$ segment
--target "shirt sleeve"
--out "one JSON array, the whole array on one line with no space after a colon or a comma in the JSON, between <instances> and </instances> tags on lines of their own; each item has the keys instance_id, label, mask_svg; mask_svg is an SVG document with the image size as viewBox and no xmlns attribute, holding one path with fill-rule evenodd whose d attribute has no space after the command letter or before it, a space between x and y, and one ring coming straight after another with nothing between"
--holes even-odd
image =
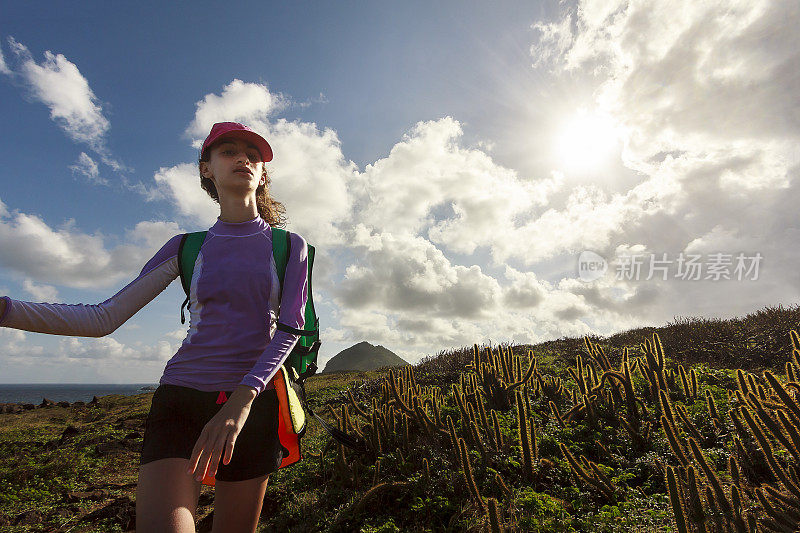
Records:
<instances>
[{"instance_id":1,"label":"shirt sleeve","mask_svg":"<svg viewBox=\"0 0 800 533\"><path fill-rule=\"evenodd\" d=\"M176 235L165 244L146 264L138 277L109 299L97 305L71 304L37 303L16 300L6 297L6 311L0 318L0 326L35 332L60 335L98 337L110 334L164 290L179 274L177 256L181 235Z\"/></svg>"},{"instance_id":2,"label":"shirt sleeve","mask_svg":"<svg viewBox=\"0 0 800 533\"><path fill-rule=\"evenodd\" d=\"M305 307L308 296L308 253L306 241L299 235L290 233L291 247L286 269L280 307L278 322L296 329L303 329L305 321ZM299 338L299 335L277 330L267 347L250 371L242 380L240 384L252 387L260 394L286 360Z\"/></svg>"}]
</instances>

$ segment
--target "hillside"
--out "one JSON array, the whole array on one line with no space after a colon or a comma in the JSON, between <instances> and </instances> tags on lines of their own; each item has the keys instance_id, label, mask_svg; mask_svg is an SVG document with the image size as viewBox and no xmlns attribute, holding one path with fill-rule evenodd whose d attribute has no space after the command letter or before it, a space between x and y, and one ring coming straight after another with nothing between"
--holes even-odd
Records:
<instances>
[{"instance_id":1,"label":"hillside","mask_svg":"<svg viewBox=\"0 0 800 533\"><path fill-rule=\"evenodd\" d=\"M329 422L364 437L364 454L340 447L312 420L303 439L304 461L271 475L259 525L260 532L551 531L559 532L796 531L800 525L800 434L800 360L800 309L778 307L730 320L682 319L661 328L645 328L603 337L566 338L531 346L476 346L440 352L411 367L383 371L324 374L309 378L306 390L316 412ZM133 524L137 451L152 392L134 397L107 396L94 405L51 406L0 414L0 527L1 531L123 532ZM198 516L198 531L210 530L214 491L204 487ZM730 353L739 366L726 364Z\"/></svg>"},{"instance_id":2,"label":"hillside","mask_svg":"<svg viewBox=\"0 0 800 533\"><path fill-rule=\"evenodd\" d=\"M375 346L365 341L357 344L340 352L328 361L324 369L324 373L374 370L383 367L395 367L409 364L391 351L380 345Z\"/></svg>"}]
</instances>

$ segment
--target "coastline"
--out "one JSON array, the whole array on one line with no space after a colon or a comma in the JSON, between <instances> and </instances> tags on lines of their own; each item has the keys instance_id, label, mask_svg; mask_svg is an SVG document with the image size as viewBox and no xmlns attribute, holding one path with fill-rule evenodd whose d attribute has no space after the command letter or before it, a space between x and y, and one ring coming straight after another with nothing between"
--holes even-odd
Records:
<instances>
[{"instance_id":1,"label":"coastline","mask_svg":"<svg viewBox=\"0 0 800 533\"><path fill-rule=\"evenodd\" d=\"M159 383L129 383L125 384L93 383L33 383L23 384L15 383L13 384L0 384L0 405L25 405L30 404L39 405L46 400L55 403L70 403L80 402L87 403L95 397L101 397L116 394L127 396L146 393L154 391Z\"/></svg>"}]
</instances>

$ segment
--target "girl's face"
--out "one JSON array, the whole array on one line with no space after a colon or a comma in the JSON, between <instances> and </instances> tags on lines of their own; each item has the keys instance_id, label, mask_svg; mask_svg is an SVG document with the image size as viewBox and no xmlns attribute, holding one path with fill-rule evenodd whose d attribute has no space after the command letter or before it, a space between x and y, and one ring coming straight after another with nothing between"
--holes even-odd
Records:
<instances>
[{"instance_id":1,"label":"girl's face","mask_svg":"<svg viewBox=\"0 0 800 533\"><path fill-rule=\"evenodd\" d=\"M255 192L256 188L265 182L265 170L260 153L255 146L241 139L231 137L220 140L209 148L209 162L200 162L200 170L203 176L213 181L219 195L231 193L246 196Z\"/></svg>"}]
</instances>

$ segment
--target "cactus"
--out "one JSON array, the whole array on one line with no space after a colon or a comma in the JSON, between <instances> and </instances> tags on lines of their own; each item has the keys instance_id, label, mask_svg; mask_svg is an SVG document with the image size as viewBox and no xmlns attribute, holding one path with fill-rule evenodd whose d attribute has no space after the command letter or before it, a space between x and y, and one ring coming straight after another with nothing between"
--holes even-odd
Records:
<instances>
[{"instance_id":1,"label":"cactus","mask_svg":"<svg viewBox=\"0 0 800 533\"><path fill-rule=\"evenodd\" d=\"M564 428L566 427L564 420L561 415L557 407L554 402L550 401L549 406L553 415L556 419L561 427Z\"/></svg>"},{"instance_id":2,"label":"cactus","mask_svg":"<svg viewBox=\"0 0 800 533\"><path fill-rule=\"evenodd\" d=\"M509 496L512 492L507 486L501 477L500 473L496 473L494 478L495 482L500 490L505 496Z\"/></svg>"},{"instance_id":3,"label":"cactus","mask_svg":"<svg viewBox=\"0 0 800 533\"><path fill-rule=\"evenodd\" d=\"M688 487L689 496L687 508L688 508L687 516L692 524L694 524L700 533L706 533L705 522L706 516L702 507L701 492L700 484L694 469L691 465L687 467Z\"/></svg>"},{"instance_id":4,"label":"cactus","mask_svg":"<svg viewBox=\"0 0 800 533\"><path fill-rule=\"evenodd\" d=\"M673 424L670 423L667 417L662 415L660 419L661 424L673 453L679 461L682 467L688 466L689 462L688 455L681 441Z\"/></svg>"},{"instance_id":5,"label":"cactus","mask_svg":"<svg viewBox=\"0 0 800 533\"><path fill-rule=\"evenodd\" d=\"M518 430L518 434L521 447L523 463L523 474L527 480L532 480L534 475L533 463L534 459L535 436L531 438L527 423L528 419L524 402L521 391L517 391L516 394Z\"/></svg>"},{"instance_id":6,"label":"cactus","mask_svg":"<svg viewBox=\"0 0 800 533\"><path fill-rule=\"evenodd\" d=\"M715 420L719 421L721 420L718 412L716 404L712 395L710 391L706 389L705 394L707 403L707 407L710 417Z\"/></svg>"},{"instance_id":7,"label":"cactus","mask_svg":"<svg viewBox=\"0 0 800 533\"><path fill-rule=\"evenodd\" d=\"M573 473L577 478L586 482L601 493L608 502L615 502L615 488L608 478L599 469L596 464L581 456L581 465L578 462L569 450L563 443L558 443L562 453L567 460Z\"/></svg>"},{"instance_id":8,"label":"cactus","mask_svg":"<svg viewBox=\"0 0 800 533\"><path fill-rule=\"evenodd\" d=\"M673 510L673 515L675 520L676 528L679 533L688 533L688 530L683 509L683 498L676 478L672 467L668 466L666 470L666 481Z\"/></svg>"},{"instance_id":9,"label":"cactus","mask_svg":"<svg viewBox=\"0 0 800 533\"><path fill-rule=\"evenodd\" d=\"M715 471L711 468L702 452L694 439L689 437L689 445L694 459L699 464L712 488L718 505L727 518L733 520L733 505L728 501L721 483Z\"/></svg>"},{"instance_id":10,"label":"cactus","mask_svg":"<svg viewBox=\"0 0 800 533\"><path fill-rule=\"evenodd\" d=\"M638 428L640 423L639 413L636 402L637 398L633 388L629 366L626 360L623 364L623 373L610 370L605 372L602 376L600 382L600 388L606 380L610 381L614 380L621 384L625 393L625 401L627 412L627 422L634 428Z\"/></svg>"},{"instance_id":11,"label":"cactus","mask_svg":"<svg viewBox=\"0 0 800 533\"><path fill-rule=\"evenodd\" d=\"M502 450L504 444L501 430L500 429L500 425L496 411L492 410L491 411L492 422L493 424L494 438L498 451Z\"/></svg>"},{"instance_id":12,"label":"cactus","mask_svg":"<svg viewBox=\"0 0 800 533\"><path fill-rule=\"evenodd\" d=\"M685 370L684 365L679 365L678 367L681 383L683 389L684 397L688 400L692 398L692 390L689 384Z\"/></svg>"},{"instance_id":13,"label":"cactus","mask_svg":"<svg viewBox=\"0 0 800 533\"><path fill-rule=\"evenodd\" d=\"M679 417L686 432L694 438L699 441L703 441L704 439L694 424L689 418L689 416L684 407L680 405L676 405L675 410Z\"/></svg>"},{"instance_id":14,"label":"cactus","mask_svg":"<svg viewBox=\"0 0 800 533\"><path fill-rule=\"evenodd\" d=\"M527 352L530 359L526 374L517 379L520 373L517 369L521 368L521 359L510 350L500 347L496 355L488 348L485 362L478 356L477 345L473 351L473 373L470 379L474 379L475 389L479 387L483 390L492 408L504 411L511 409L511 396L515 390L528 384L536 371L537 366L536 359L532 352Z\"/></svg>"},{"instance_id":15,"label":"cactus","mask_svg":"<svg viewBox=\"0 0 800 533\"><path fill-rule=\"evenodd\" d=\"M501 533L504 531L501 524L502 522L500 517L500 513L498 507L497 500L493 498L487 498L488 512L490 523L492 533Z\"/></svg>"},{"instance_id":16,"label":"cactus","mask_svg":"<svg viewBox=\"0 0 800 533\"><path fill-rule=\"evenodd\" d=\"M742 407L738 407L739 411L761 447L762 453L771 471L795 497L800 497L800 486L790 479L785 469L779 465L773 454L772 447L763 430L757 422L753 418L749 411Z\"/></svg>"},{"instance_id":17,"label":"cactus","mask_svg":"<svg viewBox=\"0 0 800 533\"><path fill-rule=\"evenodd\" d=\"M485 512L485 505L477 487L469 458L468 451L465 440L459 437L458 444L460 453L461 465L464 479L470 492L471 496L482 512Z\"/></svg>"}]
</instances>

